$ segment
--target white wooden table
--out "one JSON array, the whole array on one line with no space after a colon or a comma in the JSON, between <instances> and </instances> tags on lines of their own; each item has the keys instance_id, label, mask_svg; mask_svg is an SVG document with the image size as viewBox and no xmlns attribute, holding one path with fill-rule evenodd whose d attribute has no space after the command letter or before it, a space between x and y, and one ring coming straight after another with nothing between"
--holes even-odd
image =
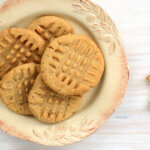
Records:
<instances>
[{"instance_id":1,"label":"white wooden table","mask_svg":"<svg viewBox=\"0 0 150 150\"><path fill-rule=\"evenodd\" d=\"M111 117L104 125L101 129L100 129L93 135L85 140L75 144L67 146L61 147L49 147L40 145L19 139L6 134L2 131L0 131L0 149L3 150L33 150L31 149L40 150L98 150L150 150L150 84L144 79L150 72L150 5L150 0L92 0L102 6L110 15L116 23L122 36L124 43L130 66L130 80L128 90L123 102L118 110ZM1 4L4 0L0 0Z\"/></svg>"}]
</instances>

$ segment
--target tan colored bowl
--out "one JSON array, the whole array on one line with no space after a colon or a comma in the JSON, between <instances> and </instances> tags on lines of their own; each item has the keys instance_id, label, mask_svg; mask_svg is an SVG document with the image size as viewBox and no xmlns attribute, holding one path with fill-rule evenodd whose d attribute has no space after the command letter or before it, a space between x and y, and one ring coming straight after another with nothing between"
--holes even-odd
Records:
<instances>
[{"instance_id":1,"label":"tan colored bowl","mask_svg":"<svg viewBox=\"0 0 150 150\"><path fill-rule=\"evenodd\" d=\"M97 5L88 0L7 0L0 9L0 31L8 27L27 27L31 21L35 18L39 16L50 14L51 15L57 15L63 17L69 21L75 28L75 32L87 35L94 39L101 48L103 52L106 62L106 68L103 80L100 85L90 91L90 93L86 95L85 99L80 109L74 116L67 120L63 122L53 125L45 124L32 117L28 117L20 115L14 113L8 109L0 102L0 128L9 134L13 135L17 137L35 142L46 145L53 145L57 146L74 143L81 140L94 133L109 117L117 108L121 102L125 94L128 82L129 77L129 73L126 56L124 50L123 44L114 22L111 19L103 9Z\"/></svg>"}]
</instances>

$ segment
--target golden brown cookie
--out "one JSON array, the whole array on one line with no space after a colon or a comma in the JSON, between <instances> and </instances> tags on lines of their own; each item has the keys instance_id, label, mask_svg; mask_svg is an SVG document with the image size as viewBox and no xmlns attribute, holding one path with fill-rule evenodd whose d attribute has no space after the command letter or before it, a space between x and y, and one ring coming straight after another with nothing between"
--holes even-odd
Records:
<instances>
[{"instance_id":1,"label":"golden brown cookie","mask_svg":"<svg viewBox=\"0 0 150 150\"><path fill-rule=\"evenodd\" d=\"M35 117L41 121L48 123L56 123L64 120L72 116L79 108L82 101L83 96L64 96L57 93L53 91L44 83L42 79L41 74L39 74L36 80L32 89L29 94L29 107L32 113Z\"/></svg>"},{"instance_id":2,"label":"golden brown cookie","mask_svg":"<svg viewBox=\"0 0 150 150\"><path fill-rule=\"evenodd\" d=\"M0 91L1 95L1 98L3 102L7 107L15 112L20 113L18 114L30 115L31 113L28 107L28 96L29 92L33 85L34 81L37 76L38 75L40 66L33 63L27 63L29 64L24 64L16 67L10 71L5 75L1 81Z\"/></svg>"},{"instance_id":3,"label":"golden brown cookie","mask_svg":"<svg viewBox=\"0 0 150 150\"><path fill-rule=\"evenodd\" d=\"M71 33L73 33L73 28L68 22L63 19L59 17L53 16L44 16L42 17L41 17L33 21L32 24L27 28L29 29L36 32L38 34L45 40L47 46L53 39L54 39L60 36L65 35Z\"/></svg>"},{"instance_id":4,"label":"golden brown cookie","mask_svg":"<svg viewBox=\"0 0 150 150\"><path fill-rule=\"evenodd\" d=\"M2 78L8 71L21 64L32 62L40 63L41 57L43 54L44 49L43 49L45 41L44 43L44 41L40 36L33 32L29 30L25 29L14 28L10 28L3 31L0 35L0 78Z\"/></svg>"},{"instance_id":5,"label":"golden brown cookie","mask_svg":"<svg viewBox=\"0 0 150 150\"><path fill-rule=\"evenodd\" d=\"M148 75L147 80L150 81L150 76L149 77Z\"/></svg>"},{"instance_id":6,"label":"golden brown cookie","mask_svg":"<svg viewBox=\"0 0 150 150\"><path fill-rule=\"evenodd\" d=\"M53 90L61 94L66 95L81 95L84 93L89 91L90 89L98 84L101 78L104 71L104 59L100 49L99 50L98 46L95 44L96 43L86 36L82 35L67 35L60 37L52 41L45 51L45 53L44 53L41 61L41 65L42 77L45 83Z\"/></svg>"}]
</instances>

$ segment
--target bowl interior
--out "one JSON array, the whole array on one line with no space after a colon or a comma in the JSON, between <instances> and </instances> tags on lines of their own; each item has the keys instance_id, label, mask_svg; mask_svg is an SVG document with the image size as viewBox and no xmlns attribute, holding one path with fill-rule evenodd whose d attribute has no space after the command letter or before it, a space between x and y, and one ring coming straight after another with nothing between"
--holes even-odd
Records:
<instances>
[{"instance_id":1,"label":"bowl interior","mask_svg":"<svg viewBox=\"0 0 150 150\"><path fill-rule=\"evenodd\" d=\"M74 18L64 14L54 13L53 14L46 12L48 13L39 13L32 15L26 17L19 20L10 26L8 27L13 27L26 28L31 24L33 20L39 17L47 15L52 15L64 18L66 20L73 26L76 34L81 34L86 35L93 39L96 42L95 38L91 31L81 22L78 20ZM105 81L104 78L105 78L105 74L104 74L100 84L96 87L90 90L90 92L86 93L84 99L80 108L78 112L73 115L72 117L74 117L78 115L83 111L89 107L96 100L98 96L101 92L100 93L101 88ZM33 117L26 116L22 116L10 111L8 112L13 113L15 114L13 115L18 115L19 117L23 117L24 119L31 118L33 119L33 121L37 122L37 119ZM51 126L53 126L53 124L48 125ZM6 111L7 111L6 107L5 110ZM39 120L38 123L40 123ZM2 101L1 104L2 106ZM100 99L99 100L100 102ZM3 106L4 108L4 105Z\"/></svg>"},{"instance_id":2,"label":"bowl interior","mask_svg":"<svg viewBox=\"0 0 150 150\"><path fill-rule=\"evenodd\" d=\"M88 36L92 38L102 50L105 60L106 65L104 74L100 84L85 95L84 100L81 106L79 111L70 118L65 121L55 124L49 124L43 123L39 121L33 117L29 117L16 114L5 107L5 105L0 102L0 115L0 124L2 129L9 133L19 137L43 144L48 145L61 145L73 143L79 141L84 138L93 133L101 126L116 109L120 103L125 93L128 81L128 69L126 57L124 53L123 45L120 37L115 25L107 14L98 6L87 0L79 1L81 0L62 0L64 1L57 0L53 1L47 0L43 0L41 4L41 0L19 0L22 2L12 5L13 8L7 6L7 11L0 13L0 17L2 21L0 25L0 31L6 28L11 27L21 27L26 28L32 21L38 17L46 15L53 15L62 17L72 24L75 30L75 33L83 34ZM82 8L84 10L90 9L84 12L76 11L78 8ZM15 14L19 14L17 18ZM13 0L16 2L18 0Z\"/></svg>"}]
</instances>

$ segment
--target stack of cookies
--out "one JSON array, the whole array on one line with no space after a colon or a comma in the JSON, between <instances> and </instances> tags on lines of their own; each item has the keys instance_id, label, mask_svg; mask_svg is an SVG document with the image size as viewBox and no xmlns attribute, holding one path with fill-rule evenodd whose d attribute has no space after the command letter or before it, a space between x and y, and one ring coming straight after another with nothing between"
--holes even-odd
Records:
<instances>
[{"instance_id":1,"label":"stack of cookies","mask_svg":"<svg viewBox=\"0 0 150 150\"><path fill-rule=\"evenodd\" d=\"M27 29L13 28L5 29L0 35L0 80L1 78L0 87L0 95L3 102L8 108L17 113L24 115L33 115L40 121L48 123L56 123L64 120L72 116L76 112L77 112L83 100L83 96L93 87L97 86L100 81L104 71L104 59L100 49L93 40L86 36L74 34L74 29L70 24L63 19L55 16L45 16L37 19L32 22Z\"/></svg>"}]
</instances>

